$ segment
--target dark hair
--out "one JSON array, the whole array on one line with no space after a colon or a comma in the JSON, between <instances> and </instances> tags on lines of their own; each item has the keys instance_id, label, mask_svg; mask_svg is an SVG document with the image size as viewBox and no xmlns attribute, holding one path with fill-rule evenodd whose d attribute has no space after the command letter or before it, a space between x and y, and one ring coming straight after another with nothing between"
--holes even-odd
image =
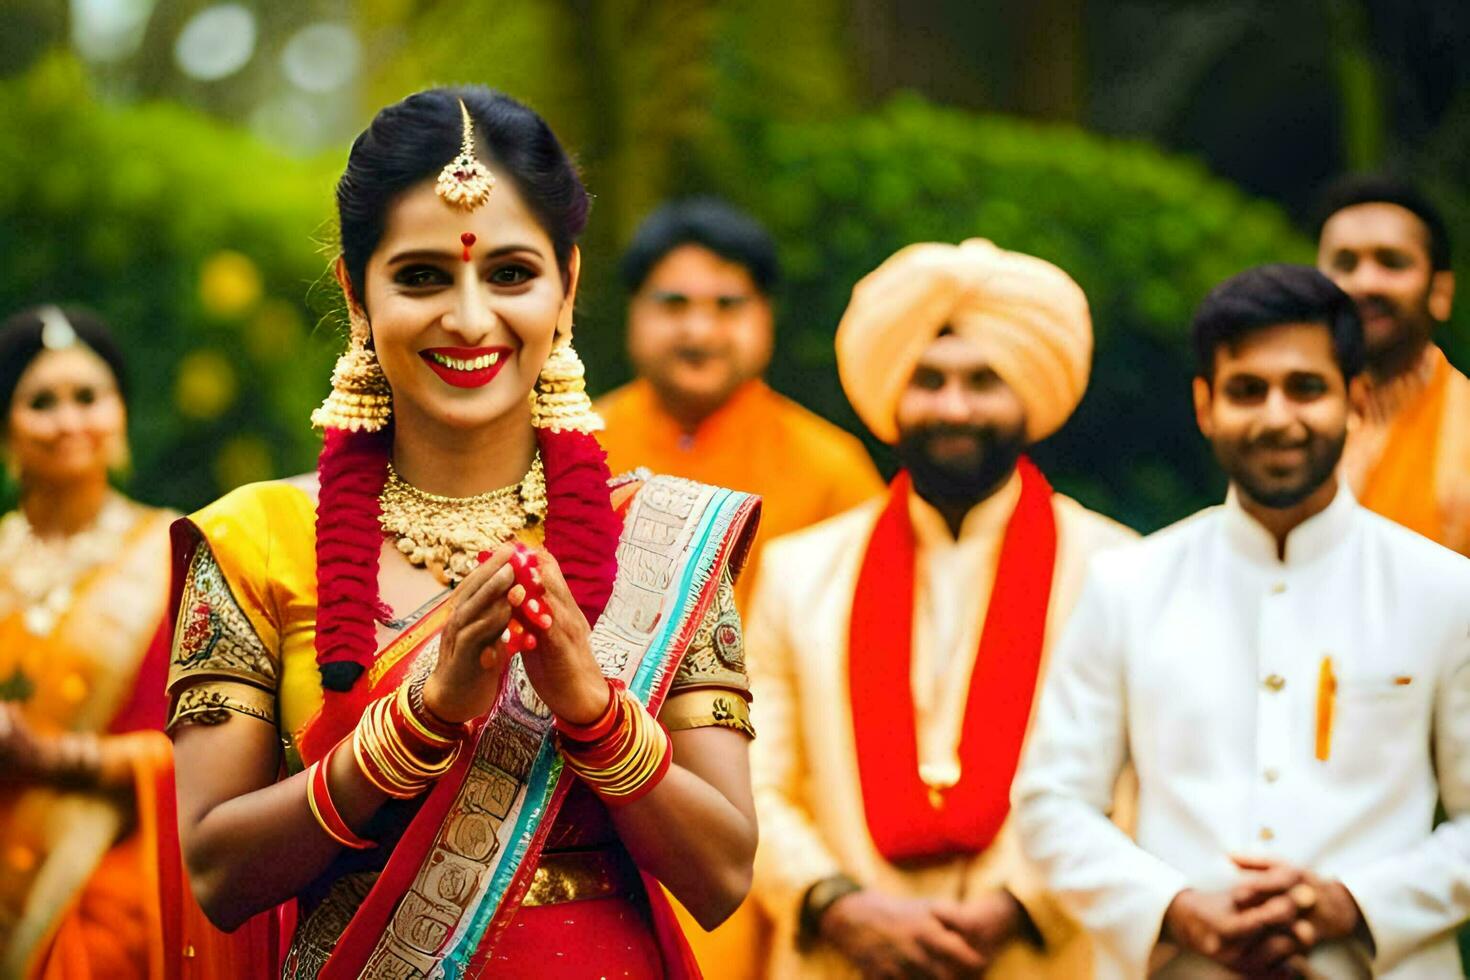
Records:
<instances>
[{"instance_id":1,"label":"dark hair","mask_svg":"<svg viewBox=\"0 0 1470 980\"><path fill-rule=\"evenodd\" d=\"M0 325L0 408L7 416L19 381L27 368L45 348L43 341L44 321L42 315L44 307L37 307L15 313ZM126 403L128 389L125 360L106 323L99 317L85 310L73 307L66 307L61 310L81 341L99 355L111 370L121 395Z\"/></svg>"},{"instance_id":2,"label":"dark hair","mask_svg":"<svg viewBox=\"0 0 1470 980\"><path fill-rule=\"evenodd\" d=\"M670 252L683 244L697 244L745 268L762 294L769 295L779 279L779 266L775 245L769 234L754 218L720 198L702 196L668 202L658 208L640 224L622 258L621 271L624 283L630 293L640 289L653 268Z\"/></svg>"},{"instance_id":3,"label":"dark hair","mask_svg":"<svg viewBox=\"0 0 1470 980\"><path fill-rule=\"evenodd\" d=\"M1353 174L1341 178L1329 185L1321 194L1316 212L1315 230L1318 240L1329 219L1346 208L1369 203L1388 203L1404 208L1416 216L1424 225L1427 233L1429 257L1434 271L1451 269L1451 245L1446 225L1438 209L1410 182L1391 175L1379 174Z\"/></svg>"},{"instance_id":4,"label":"dark hair","mask_svg":"<svg viewBox=\"0 0 1470 980\"><path fill-rule=\"evenodd\" d=\"M565 274L571 250L586 224L590 201L575 166L549 127L537 113L507 95L477 85L421 91L381 110L355 141L336 191L342 255L357 300L362 302L366 262L381 239L387 210L395 197L418 182L434 176L460 151L463 128L459 101L463 101L472 118L479 150L498 179L510 179L552 242L557 261Z\"/></svg>"},{"instance_id":5,"label":"dark hair","mask_svg":"<svg viewBox=\"0 0 1470 980\"><path fill-rule=\"evenodd\" d=\"M1193 319L1192 332L1199 377L1212 381L1218 348L1234 345L1253 332L1288 323L1320 323L1329 329L1338 366L1347 380L1361 373L1366 357L1361 321L1354 301L1328 278L1311 266L1272 264L1249 269L1217 285L1200 304Z\"/></svg>"}]
</instances>

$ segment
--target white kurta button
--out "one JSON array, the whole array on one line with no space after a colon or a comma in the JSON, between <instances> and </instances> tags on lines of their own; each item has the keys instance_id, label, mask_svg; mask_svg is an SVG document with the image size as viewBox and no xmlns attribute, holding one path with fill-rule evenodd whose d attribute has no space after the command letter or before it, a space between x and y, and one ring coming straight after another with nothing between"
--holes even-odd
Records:
<instances>
[{"instance_id":1,"label":"white kurta button","mask_svg":"<svg viewBox=\"0 0 1470 980\"><path fill-rule=\"evenodd\" d=\"M1264 770L1263 775L1264 780L1268 783L1274 783L1279 779L1280 775L1279 770L1273 767L1269 767Z\"/></svg>"},{"instance_id":2,"label":"white kurta button","mask_svg":"<svg viewBox=\"0 0 1470 980\"><path fill-rule=\"evenodd\" d=\"M1270 592L1273 595L1279 595L1284 594L1287 590L1287 586L1285 582L1276 582L1271 585Z\"/></svg>"},{"instance_id":3,"label":"white kurta button","mask_svg":"<svg viewBox=\"0 0 1470 980\"><path fill-rule=\"evenodd\" d=\"M1284 688L1286 681L1281 675L1272 673L1264 679L1263 684L1270 692L1278 692Z\"/></svg>"},{"instance_id":4,"label":"white kurta button","mask_svg":"<svg viewBox=\"0 0 1470 980\"><path fill-rule=\"evenodd\" d=\"M1269 827L1263 827L1260 828L1258 835L1259 839L1264 842L1269 842L1274 840L1275 835L1273 830Z\"/></svg>"}]
</instances>

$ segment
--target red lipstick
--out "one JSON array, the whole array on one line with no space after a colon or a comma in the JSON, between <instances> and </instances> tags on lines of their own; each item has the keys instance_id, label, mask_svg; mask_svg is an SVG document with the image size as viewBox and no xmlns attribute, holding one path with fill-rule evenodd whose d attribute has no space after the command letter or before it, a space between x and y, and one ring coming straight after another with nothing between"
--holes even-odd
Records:
<instances>
[{"instance_id":1,"label":"red lipstick","mask_svg":"<svg viewBox=\"0 0 1470 980\"><path fill-rule=\"evenodd\" d=\"M512 353L509 347L486 347L474 348L452 347L437 347L420 351L419 355L440 378L452 386L462 388L477 388L488 384L500 371Z\"/></svg>"}]
</instances>

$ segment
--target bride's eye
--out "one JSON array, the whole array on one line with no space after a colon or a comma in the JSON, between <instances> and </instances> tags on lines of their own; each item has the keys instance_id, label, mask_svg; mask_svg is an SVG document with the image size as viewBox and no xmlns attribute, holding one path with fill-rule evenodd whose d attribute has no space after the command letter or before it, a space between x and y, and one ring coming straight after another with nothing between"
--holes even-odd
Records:
<instances>
[{"instance_id":1,"label":"bride's eye","mask_svg":"<svg viewBox=\"0 0 1470 980\"><path fill-rule=\"evenodd\" d=\"M394 280L397 284L413 288L421 288L447 284L451 278L441 270L431 266L420 265L402 267L394 276Z\"/></svg>"},{"instance_id":2,"label":"bride's eye","mask_svg":"<svg viewBox=\"0 0 1470 980\"><path fill-rule=\"evenodd\" d=\"M524 265L516 263L499 267L491 273L490 279L493 284L500 286L512 286L519 285L534 277L534 271Z\"/></svg>"}]
</instances>

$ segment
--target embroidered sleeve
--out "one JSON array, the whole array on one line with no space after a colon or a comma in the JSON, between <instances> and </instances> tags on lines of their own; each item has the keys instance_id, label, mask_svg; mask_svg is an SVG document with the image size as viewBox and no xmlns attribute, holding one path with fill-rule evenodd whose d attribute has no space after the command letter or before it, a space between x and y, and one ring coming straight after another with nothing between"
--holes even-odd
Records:
<instances>
[{"instance_id":1,"label":"embroidered sleeve","mask_svg":"<svg viewBox=\"0 0 1470 980\"><path fill-rule=\"evenodd\" d=\"M745 666L743 632L735 602L733 581L727 568L722 573L716 594L679 666L666 701L658 716L669 731L715 726L734 728L754 737L749 718L749 684Z\"/></svg>"},{"instance_id":2,"label":"embroidered sleeve","mask_svg":"<svg viewBox=\"0 0 1470 980\"><path fill-rule=\"evenodd\" d=\"M238 604L208 545L201 542L192 558L183 587L170 664L168 690L170 708L168 729L189 722L213 725L227 721L233 712L276 723L277 663Z\"/></svg>"}]
</instances>

